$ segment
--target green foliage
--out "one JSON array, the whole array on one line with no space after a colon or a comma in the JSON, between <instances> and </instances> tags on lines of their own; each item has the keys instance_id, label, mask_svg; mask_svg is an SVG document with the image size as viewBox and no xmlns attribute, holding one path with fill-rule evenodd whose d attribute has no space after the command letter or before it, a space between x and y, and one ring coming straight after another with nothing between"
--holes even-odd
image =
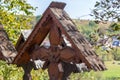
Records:
<instances>
[{"instance_id":1,"label":"green foliage","mask_svg":"<svg viewBox=\"0 0 120 80\"><path fill-rule=\"evenodd\" d=\"M96 73L93 71L89 71L91 72L85 72L81 73L73 74L70 76L70 80L101 80L102 74L100 72Z\"/></svg>"},{"instance_id":2,"label":"green foliage","mask_svg":"<svg viewBox=\"0 0 120 80\"><path fill-rule=\"evenodd\" d=\"M89 26L92 27L97 27L97 23L96 25L95 21L89 21Z\"/></svg>"},{"instance_id":3,"label":"green foliage","mask_svg":"<svg viewBox=\"0 0 120 80\"><path fill-rule=\"evenodd\" d=\"M107 51L102 49L102 47L100 47L96 46L95 49L95 51L103 61L109 61L113 60L113 52L112 54L113 50L109 50L109 52L107 52Z\"/></svg>"},{"instance_id":4,"label":"green foliage","mask_svg":"<svg viewBox=\"0 0 120 80\"><path fill-rule=\"evenodd\" d=\"M120 80L120 65L118 65L119 61L107 61L106 60L105 64L108 70L104 71L99 71L101 72L96 71L98 72L93 71L80 73L75 74L71 74L70 79L71 80ZM112 63L114 62L114 64Z\"/></svg>"},{"instance_id":5,"label":"green foliage","mask_svg":"<svg viewBox=\"0 0 120 80\"><path fill-rule=\"evenodd\" d=\"M93 21L89 21L88 23L83 25L78 23L77 24L78 28L80 31L81 32L82 32L87 39L88 39L93 45L95 41L96 42L98 39L99 38L97 32L96 31L98 27L98 25Z\"/></svg>"},{"instance_id":6,"label":"green foliage","mask_svg":"<svg viewBox=\"0 0 120 80\"><path fill-rule=\"evenodd\" d=\"M22 80L23 76L23 72L24 73L22 68L21 67L17 67L16 65L9 64L9 65L5 62L4 61L0 61L0 80ZM31 70L33 71L31 72L33 80L48 80L49 79L48 76L47 70L43 71L44 70L40 69L36 71L35 70Z\"/></svg>"},{"instance_id":7,"label":"green foliage","mask_svg":"<svg viewBox=\"0 0 120 80\"><path fill-rule=\"evenodd\" d=\"M106 27L100 27L97 29L97 34L98 32L99 36L103 36L106 35L108 30L107 31Z\"/></svg>"},{"instance_id":8,"label":"green foliage","mask_svg":"<svg viewBox=\"0 0 120 80\"><path fill-rule=\"evenodd\" d=\"M36 71L34 70L32 70L32 78L35 80L49 80L48 74L47 70L43 71L45 70L40 69Z\"/></svg>"},{"instance_id":9,"label":"green foliage","mask_svg":"<svg viewBox=\"0 0 120 80\"><path fill-rule=\"evenodd\" d=\"M118 65L119 61L108 61L106 62L105 63L108 70L104 71L103 74L104 79L105 77L109 79L106 80L120 80L120 65ZM116 78L117 79L112 79L112 78ZM114 64L112 63L114 62Z\"/></svg>"},{"instance_id":10,"label":"green foliage","mask_svg":"<svg viewBox=\"0 0 120 80\"><path fill-rule=\"evenodd\" d=\"M81 31L84 35L88 37L90 33L94 32L94 28L87 25L85 26L80 26L82 30Z\"/></svg>"},{"instance_id":11,"label":"green foliage","mask_svg":"<svg viewBox=\"0 0 120 80\"><path fill-rule=\"evenodd\" d=\"M119 17L120 13L120 9L119 11L120 7L120 1L118 0L99 0L98 2L97 0L91 15L95 17L96 20L105 21L111 20L115 20L119 21L120 19L120 15Z\"/></svg>"},{"instance_id":12,"label":"green foliage","mask_svg":"<svg viewBox=\"0 0 120 80\"><path fill-rule=\"evenodd\" d=\"M108 29L107 31L106 29L106 35L113 36L114 35L118 35L120 31L120 24L118 23L111 23L111 24Z\"/></svg>"},{"instance_id":13,"label":"green foliage","mask_svg":"<svg viewBox=\"0 0 120 80\"><path fill-rule=\"evenodd\" d=\"M21 79L23 72L21 68L18 69L15 65L9 65L5 62L4 61L0 61L0 80L21 80ZM19 75L18 73L19 71Z\"/></svg>"},{"instance_id":14,"label":"green foliage","mask_svg":"<svg viewBox=\"0 0 120 80\"><path fill-rule=\"evenodd\" d=\"M97 33L90 33L89 36L89 41L92 45L96 45L97 41L98 41L99 37Z\"/></svg>"},{"instance_id":15,"label":"green foliage","mask_svg":"<svg viewBox=\"0 0 120 80\"><path fill-rule=\"evenodd\" d=\"M113 31L120 31L120 24L118 23L114 23L110 25L110 29Z\"/></svg>"},{"instance_id":16,"label":"green foliage","mask_svg":"<svg viewBox=\"0 0 120 80\"><path fill-rule=\"evenodd\" d=\"M117 47L113 49L112 51L113 57L114 55L114 60L116 60L120 61L120 48L118 47Z\"/></svg>"},{"instance_id":17,"label":"green foliage","mask_svg":"<svg viewBox=\"0 0 120 80\"><path fill-rule=\"evenodd\" d=\"M15 44L16 40L17 40L20 33L20 30L23 29L27 29L32 27L32 26L31 22L33 18L32 15L33 17L33 11L36 9L34 8L29 4L25 1L27 0L0 0L0 22L4 27L8 34L13 43Z\"/></svg>"}]
</instances>

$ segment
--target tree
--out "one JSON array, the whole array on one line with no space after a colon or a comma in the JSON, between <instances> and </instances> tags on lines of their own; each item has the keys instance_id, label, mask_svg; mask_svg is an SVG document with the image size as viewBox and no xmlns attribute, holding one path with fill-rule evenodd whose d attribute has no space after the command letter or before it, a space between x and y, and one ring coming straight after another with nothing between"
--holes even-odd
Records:
<instances>
[{"instance_id":1,"label":"tree","mask_svg":"<svg viewBox=\"0 0 120 80\"><path fill-rule=\"evenodd\" d=\"M95 5L93 10L92 11L91 17L92 16L94 16L96 20L101 21L115 20L120 21L120 0L100 0L98 1L97 1Z\"/></svg>"},{"instance_id":2,"label":"tree","mask_svg":"<svg viewBox=\"0 0 120 80\"><path fill-rule=\"evenodd\" d=\"M92 27L98 27L97 24L93 21L89 21L89 26Z\"/></svg>"},{"instance_id":3,"label":"tree","mask_svg":"<svg viewBox=\"0 0 120 80\"><path fill-rule=\"evenodd\" d=\"M12 39L13 43L15 43L17 39L19 34L20 34L20 30L22 29L29 28L31 27L31 23L30 23L32 19L33 13L33 11L36 9L34 8L29 4L25 1L27 0L0 0L0 22L4 27L8 34L10 38L11 41Z\"/></svg>"},{"instance_id":4,"label":"tree","mask_svg":"<svg viewBox=\"0 0 120 80\"><path fill-rule=\"evenodd\" d=\"M113 31L120 31L120 24L116 23L114 23L110 25L110 29Z\"/></svg>"}]
</instances>

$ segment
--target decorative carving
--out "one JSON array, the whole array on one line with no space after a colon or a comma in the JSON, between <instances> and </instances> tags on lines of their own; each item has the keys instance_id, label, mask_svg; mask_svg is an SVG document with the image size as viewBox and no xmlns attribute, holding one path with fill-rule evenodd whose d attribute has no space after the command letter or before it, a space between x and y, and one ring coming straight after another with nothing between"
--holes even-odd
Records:
<instances>
[{"instance_id":1,"label":"decorative carving","mask_svg":"<svg viewBox=\"0 0 120 80\"><path fill-rule=\"evenodd\" d=\"M88 71L92 69L97 71L100 70L105 70L106 68L102 61L99 58L91 47L90 43L89 43L79 31L74 23L63 9L65 7L65 3L53 2L52 2L45 12L40 20L36 25L32 32L23 44L18 52L18 54L13 62L14 64L21 65L25 64L31 61L33 62L36 60L44 61L43 68L44 69L48 68L48 72L49 74L50 80L67 80L68 76L73 72L80 72L86 70ZM44 40L47 36L48 37L50 42L50 44L47 48L43 45L41 45ZM26 67L23 67L25 71L25 74L30 74L31 67L29 70L26 70L27 64ZM18 39L21 40L23 39Z\"/></svg>"}]
</instances>

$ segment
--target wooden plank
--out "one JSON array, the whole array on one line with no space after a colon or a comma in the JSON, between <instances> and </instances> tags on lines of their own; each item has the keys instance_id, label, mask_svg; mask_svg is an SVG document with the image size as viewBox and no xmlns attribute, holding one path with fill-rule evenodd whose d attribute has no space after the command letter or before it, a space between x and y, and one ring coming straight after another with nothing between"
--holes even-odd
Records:
<instances>
[{"instance_id":1,"label":"wooden plank","mask_svg":"<svg viewBox=\"0 0 120 80\"><path fill-rule=\"evenodd\" d=\"M59 2L52 2L49 7L54 8L65 9L63 8L67 5L65 3Z\"/></svg>"},{"instance_id":2,"label":"wooden plank","mask_svg":"<svg viewBox=\"0 0 120 80\"><path fill-rule=\"evenodd\" d=\"M57 26L61 31L62 34L66 36L68 41L70 42L72 47L76 52L75 54L78 60L83 62L89 67L87 68L92 68L96 70L104 69L102 70L106 69L105 68L104 64L103 64L100 59L100 61L97 60L99 60L97 55L94 54L96 54L92 49L91 45L90 44L85 38L83 35L83 34L80 33L75 24L71 19L69 16L63 9L65 5L66 4L59 3L61 4L56 3L52 3L48 8L43 15L43 16L39 22L37 24L34 29L32 33L28 38L24 44L23 47L19 53L19 54L16 58L13 63L20 64L25 62L25 63L29 61L29 55L31 51L29 50L33 49L30 47L35 47L33 46L37 44L40 45L50 30L50 29L53 25L51 24L56 24L56 28ZM100 67L98 63L101 62L101 67ZM27 56L27 60L25 57L23 56Z\"/></svg>"},{"instance_id":3,"label":"wooden plank","mask_svg":"<svg viewBox=\"0 0 120 80\"><path fill-rule=\"evenodd\" d=\"M77 33L78 31L76 27L73 22L69 19L65 19L65 21L63 18L61 21L60 19L60 23L66 32L64 33L69 35L69 39L72 44L72 45L76 44L74 45L79 49L80 53L81 51L81 49L83 50L85 51L82 51L84 53L81 53L83 54L79 53L80 56L85 57L87 58L85 62L91 63L89 64L94 65L90 67L92 67L96 70L98 70L105 69L104 65L102 65L103 67L102 69L97 63L99 62L95 59L99 57L98 56L97 57L93 51L92 53L92 50L90 49L92 49L90 44L89 43L83 36L81 33ZM56 13L58 14L56 15L63 15L63 10L58 10L60 9L57 10L56 8L55 11L53 7L51 10L53 14L57 14ZM72 36L74 35L79 35L77 36ZM70 40L71 36L73 38ZM81 47L85 47L83 49L81 48ZM80 47L77 46L81 46L79 45L83 45ZM59 13L57 13L58 11L59 11ZM94 57L91 56L94 55ZM94 64L91 64L92 62ZM73 25L75 26L70 26ZM80 58L83 59L85 58Z\"/></svg>"}]
</instances>

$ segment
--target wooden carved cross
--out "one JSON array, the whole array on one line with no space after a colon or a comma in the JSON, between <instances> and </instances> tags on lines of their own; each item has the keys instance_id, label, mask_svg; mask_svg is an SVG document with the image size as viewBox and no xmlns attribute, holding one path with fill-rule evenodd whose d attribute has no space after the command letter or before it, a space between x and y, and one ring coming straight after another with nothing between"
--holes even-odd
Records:
<instances>
[{"instance_id":1,"label":"wooden carved cross","mask_svg":"<svg viewBox=\"0 0 120 80\"><path fill-rule=\"evenodd\" d=\"M23 66L23 68L25 72L25 76L24 80L31 80L30 72L33 66L31 65L32 66L28 65L31 64L31 60L33 63L35 60L39 60L44 63L42 68L44 69L48 68L48 72L49 74L50 80L66 80L67 78L71 73L72 72L79 72L82 70L81 65L82 65L85 70L90 70L92 69L97 71L100 70L105 70L106 68L102 61L99 59L95 52L92 48L90 44L85 38L79 31L74 23L65 11L63 10L66 4L65 3L57 2L52 2L45 12L44 13L42 17L36 25L33 30L29 36L26 40L22 42L22 38L21 40L20 38L17 45L18 50L18 54L14 60L13 63L18 65L19 66ZM43 45L41 45L44 40L47 36L49 38L50 46L46 47ZM27 66L30 66L30 68L27 68ZM79 67L79 68L77 67L78 65Z\"/></svg>"}]
</instances>

